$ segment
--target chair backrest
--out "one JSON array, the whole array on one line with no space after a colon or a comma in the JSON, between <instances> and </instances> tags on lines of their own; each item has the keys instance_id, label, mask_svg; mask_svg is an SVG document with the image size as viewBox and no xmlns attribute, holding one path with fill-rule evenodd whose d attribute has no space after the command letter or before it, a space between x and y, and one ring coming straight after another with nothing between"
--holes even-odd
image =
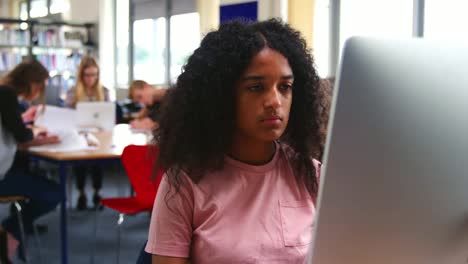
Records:
<instances>
[{"instance_id":1,"label":"chair backrest","mask_svg":"<svg viewBox=\"0 0 468 264\"><path fill-rule=\"evenodd\" d=\"M136 198L148 206L148 209L151 209L164 171L161 170L154 173L154 166L158 152L157 146L150 145L128 145L123 151L121 158L123 164L136 195Z\"/></svg>"}]
</instances>

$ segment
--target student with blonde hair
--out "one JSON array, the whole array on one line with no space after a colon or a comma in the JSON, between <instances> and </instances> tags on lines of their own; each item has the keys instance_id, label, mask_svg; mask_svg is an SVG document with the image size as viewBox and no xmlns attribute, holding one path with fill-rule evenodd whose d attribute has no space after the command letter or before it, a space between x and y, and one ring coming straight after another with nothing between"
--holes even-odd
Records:
<instances>
[{"instance_id":1,"label":"student with blonde hair","mask_svg":"<svg viewBox=\"0 0 468 264\"><path fill-rule=\"evenodd\" d=\"M74 108L78 102L109 101L109 91L100 83L99 74L99 67L95 59L89 56L86 56L82 58L78 69L76 86L68 91L66 101L66 106L69 107ZM100 198L99 191L102 186L102 168L96 165L91 166L75 166L73 169L76 179L76 183L79 193L77 204L77 210L83 210L87 208L87 198L84 190L86 173L90 173L92 178L94 192L93 201L95 207L99 205Z\"/></svg>"},{"instance_id":2,"label":"student with blonde hair","mask_svg":"<svg viewBox=\"0 0 468 264\"><path fill-rule=\"evenodd\" d=\"M76 83L75 87L68 91L65 103L67 107L76 107L76 102L101 101L109 101L109 93L108 89L103 86L100 82L99 75L99 67L95 59L89 56L84 56L81 61L78 70Z\"/></svg>"}]
</instances>

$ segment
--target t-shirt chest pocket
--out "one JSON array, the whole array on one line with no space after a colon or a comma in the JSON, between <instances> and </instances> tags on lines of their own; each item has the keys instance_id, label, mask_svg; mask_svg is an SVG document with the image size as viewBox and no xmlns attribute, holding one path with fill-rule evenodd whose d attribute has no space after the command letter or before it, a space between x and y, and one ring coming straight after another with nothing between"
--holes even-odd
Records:
<instances>
[{"instance_id":1,"label":"t-shirt chest pocket","mask_svg":"<svg viewBox=\"0 0 468 264\"><path fill-rule=\"evenodd\" d=\"M279 205L281 221L282 234L285 247L286 246L292 246L290 247L307 245L311 243L312 234L312 230L314 223L315 208L312 202L313 201L303 200L301 201L285 201L287 202L280 201Z\"/></svg>"}]
</instances>

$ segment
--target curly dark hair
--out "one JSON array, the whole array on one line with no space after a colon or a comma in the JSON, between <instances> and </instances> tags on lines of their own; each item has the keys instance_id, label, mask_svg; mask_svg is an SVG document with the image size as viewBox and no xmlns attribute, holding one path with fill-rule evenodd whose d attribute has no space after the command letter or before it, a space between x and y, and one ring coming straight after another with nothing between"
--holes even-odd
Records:
<instances>
[{"instance_id":1,"label":"curly dark hair","mask_svg":"<svg viewBox=\"0 0 468 264\"><path fill-rule=\"evenodd\" d=\"M320 136L319 151L317 157L320 160L322 160L325 149L326 139L328 132L328 125L330 114L331 109L332 97L334 82L334 77L329 77L321 80L319 89L318 89L316 105L318 117L316 121L320 131Z\"/></svg>"},{"instance_id":2,"label":"curly dark hair","mask_svg":"<svg viewBox=\"0 0 468 264\"><path fill-rule=\"evenodd\" d=\"M194 182L198 182L206 172L223 169L224 155L229 149L235 130L235 84L246 69L254 56L266 47L273 49L287 58L294 75L293 95L289 121L285 131L280 140L294 150L296 154L293 161L294 172L298 182L303 182L310 194L314 196L317 192L317 183L316 174L311 157L318 157L320 137L320 132L316 121L317 113L316 103L319 78L315 69L312 57L300 33L281 21L274 19L260 22L233 21L220 26L218 30L209 33L205 36L200 45L189 58L175 84L167 93L161 111L160 128L154 131L154 139L159 148L157 167L170 169L169 183L178 190L182 180L179 173L184 170Z\"/></svg>"}]
</instances>

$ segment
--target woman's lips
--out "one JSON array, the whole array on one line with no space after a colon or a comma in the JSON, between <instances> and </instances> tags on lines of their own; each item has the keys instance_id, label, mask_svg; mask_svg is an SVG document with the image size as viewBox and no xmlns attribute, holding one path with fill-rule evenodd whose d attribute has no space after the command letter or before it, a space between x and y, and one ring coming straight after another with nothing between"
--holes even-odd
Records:
<instances>
[{"instance_id":1,"label":"woman's lips","mask_svg":"<svg viewBox=\"0 0 468 264\"><path fill-rule=\"evenodd\" d=\"M261 122L266 125L272 126L276 126L280 124L281 124L282 121L280 117L272 117L270 118L261 119L263 120Z\"/></svg>"}]
</instances>

